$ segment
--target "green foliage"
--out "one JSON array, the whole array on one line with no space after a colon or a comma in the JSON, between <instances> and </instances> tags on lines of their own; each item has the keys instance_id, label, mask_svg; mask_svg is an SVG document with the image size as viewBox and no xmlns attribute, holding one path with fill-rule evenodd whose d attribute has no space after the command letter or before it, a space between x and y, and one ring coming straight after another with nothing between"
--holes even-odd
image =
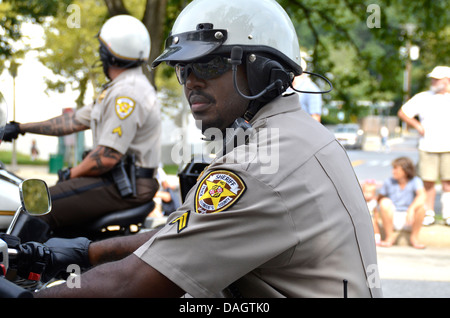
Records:
<instances>
[{"instance_id":1,"label":"green foliage","mask_svg":"<svg viewBox=\"0 0 450 318\"><path fill-rule=\"evenodd\" d=\"M59 7L64 6L71 2L71 0L65 0L61 1L55 0L36 1L24 0L4 0L0 2L0 69L2 68L5 60L9 60L15 55L23 55L23 52L18 52L12 47L12 42L19 40L22 36L20 29L21 24L25 21L31 21L37 23L43 23L45 18L46 17L55 15L59 8Z\"/></svg>"},{"instance_id":2,"label":"green foliage","mask_svg":"<svg viewBox=\"0 0 450 318\"><path fill-rule=\"evenodd\" d=\"M46 81L48 89L63 92L67 84L79 90L80 94L76 102L78 107L82 106L85 93L88 83L91 83L97 89L101 88L101 84L106 82L102 69L97 63L97 67L93 67L99 59L98 49L99 44L96 36L102 24L108 17L106 8L101 1L73 1L73 5L77 6L78 11L72 11L67 8L61 8L53 19L45 25L45 36L46 44L40 51L40 61L56 74L61 75L60 79L54 82L47 79ZM72 18L77 20L71 21Z\"/></svg>"},{"instance_id":3,"label":"green foliage","mask_svg":"<svg viewBox=\"0 0 450 318\"><path fill-rule=\"evenodd\" d=\"M340 100L344 102L342 109L347 115L359 117L360 109L356 106L358 100L366 100L375 102L383 100L396 102L393 112L400 107L403 100L403 76L406 58L398 52L409 42L420 47L420 59L412 63L413 67L411 95L425 89L428 85L426 75L435 65L450 65L450 26L448 25L450 8L450 2L445 0L433 0L398 1L382 0L378 1L344 0L323 1L315 0L278 0L291 16L297 31L302 49L310 55L309 68L332 79L334 90L328 96L324 96L325 100ZM369 25L373 11L368 10L371 4L379 5L379 28ZM408 34L405 26L409 24L415 24L414 32Z\"/></svg>"}]
</instances>

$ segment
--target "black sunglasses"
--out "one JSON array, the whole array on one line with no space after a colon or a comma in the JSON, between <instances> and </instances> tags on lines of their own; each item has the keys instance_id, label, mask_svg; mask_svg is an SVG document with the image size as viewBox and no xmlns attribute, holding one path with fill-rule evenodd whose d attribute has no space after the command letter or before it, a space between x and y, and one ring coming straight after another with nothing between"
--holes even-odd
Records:
<instances>
[{"instance_id":1,"label":"black sunglasses","mask_svg":"<svg viewBox=\"0 0 450 318\"><path fill-rule=\"evenodd\" d=\"M207 80L217 78L224 74L230 70L232 66L230 63L228 58L221 56L211 56L205 60L204 59L191 63L185 64L181 63L175 64L175 70L179 83L183 85L185 84L187 79L192 71L196 77L200 79Z\"/></svg>"}]
</instances>

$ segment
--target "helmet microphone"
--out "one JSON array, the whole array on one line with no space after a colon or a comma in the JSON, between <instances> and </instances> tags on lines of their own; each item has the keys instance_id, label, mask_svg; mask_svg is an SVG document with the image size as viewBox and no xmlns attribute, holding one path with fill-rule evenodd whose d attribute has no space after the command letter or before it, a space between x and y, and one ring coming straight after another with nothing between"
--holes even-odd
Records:
<instances>
[{"instance_id":1,"label":"helmet microphone","mask_svg":"<svg viewBox=\"0 0 450 318\"><path fill-rule=\"evenodd\" d=\"M277 79L256 95L248 96L242 93L238 87L237 82L237 66L241 64L242 62L243 51L241 47L237 46L234 46L231 51L230 61L232 65L233 77L233 84L235 89L239 95L246 99L251 100L255 100L262 97L268 92L274 89L280 90L283 86L283 80Z\"/></svg>"},{"instance_id":2,"label":"helmet microphone","mask_svg":"<svg viewBox=\"0 0 450 318\"><path fill-rule=\"evenodd\" d=\"M242 62L243 51L241 47L237 46L234 46L231 51L231 64L234 66L240 65Z\"/></svg>"}]
</instances>

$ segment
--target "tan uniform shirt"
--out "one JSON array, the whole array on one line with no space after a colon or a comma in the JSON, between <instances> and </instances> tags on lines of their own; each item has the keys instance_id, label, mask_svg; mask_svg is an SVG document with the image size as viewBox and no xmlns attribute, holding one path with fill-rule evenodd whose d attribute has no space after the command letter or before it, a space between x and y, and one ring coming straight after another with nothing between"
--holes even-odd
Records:
<instances>
[{"instance_id":1,"label":"tan uniform shirt","mask_svg":"<svg viewBox=\"0 0 450 318\"><path fill-rule=\"evenodd\" d=\"M381 295L371 219L359 184L345 151L328 130L300 109L296 94L279 98L263 107L252 122L254 132L248 145L238 147L224 157L216 158L203 174L186 198L185 204L169 218L168 224L155 236L134 253L177 284L190 295L197 297L229 296L230 284L244 297L344 297L344 280L348 280L348 297L368 297Z\"/></svg>"},{"instance_id":2,"label":"tan uniform shirt","mask_svg":"<svg viewBox=\"0 0 450 318\"><path fill-rule=\"evenodd\" d=\"M157 168L160 160L160 141L161 129L160 106L154 89L139 67L126 70L111 82L94 103L86 106L76 112L76 119L92 129L94 146L100 145L112 148L123 154L132 153L136 154L136 164L141 167L148 168Z\"/></svg>"}]
</instances>

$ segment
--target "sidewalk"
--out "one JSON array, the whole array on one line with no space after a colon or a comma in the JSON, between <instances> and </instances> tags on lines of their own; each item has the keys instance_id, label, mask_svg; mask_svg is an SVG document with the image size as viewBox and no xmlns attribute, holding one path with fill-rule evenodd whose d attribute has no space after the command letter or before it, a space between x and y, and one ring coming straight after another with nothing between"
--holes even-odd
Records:
<instances>
[{"instance_id":1,"label":"sidewalk","mask_svg":"<svg viewBox=\"0 0 450 318\"><path fill-rule=\"evenodd\" d=\"M435 224L428 226L423 226L420 231L419 238L421 243L425 244L427 247L438 248L444 248L449 249L449 258L450 256L450 227L442 224ZM395 233L396 239L395 246L409 246L409 232L402 231Z\"/></svg>"}]
</instances>

